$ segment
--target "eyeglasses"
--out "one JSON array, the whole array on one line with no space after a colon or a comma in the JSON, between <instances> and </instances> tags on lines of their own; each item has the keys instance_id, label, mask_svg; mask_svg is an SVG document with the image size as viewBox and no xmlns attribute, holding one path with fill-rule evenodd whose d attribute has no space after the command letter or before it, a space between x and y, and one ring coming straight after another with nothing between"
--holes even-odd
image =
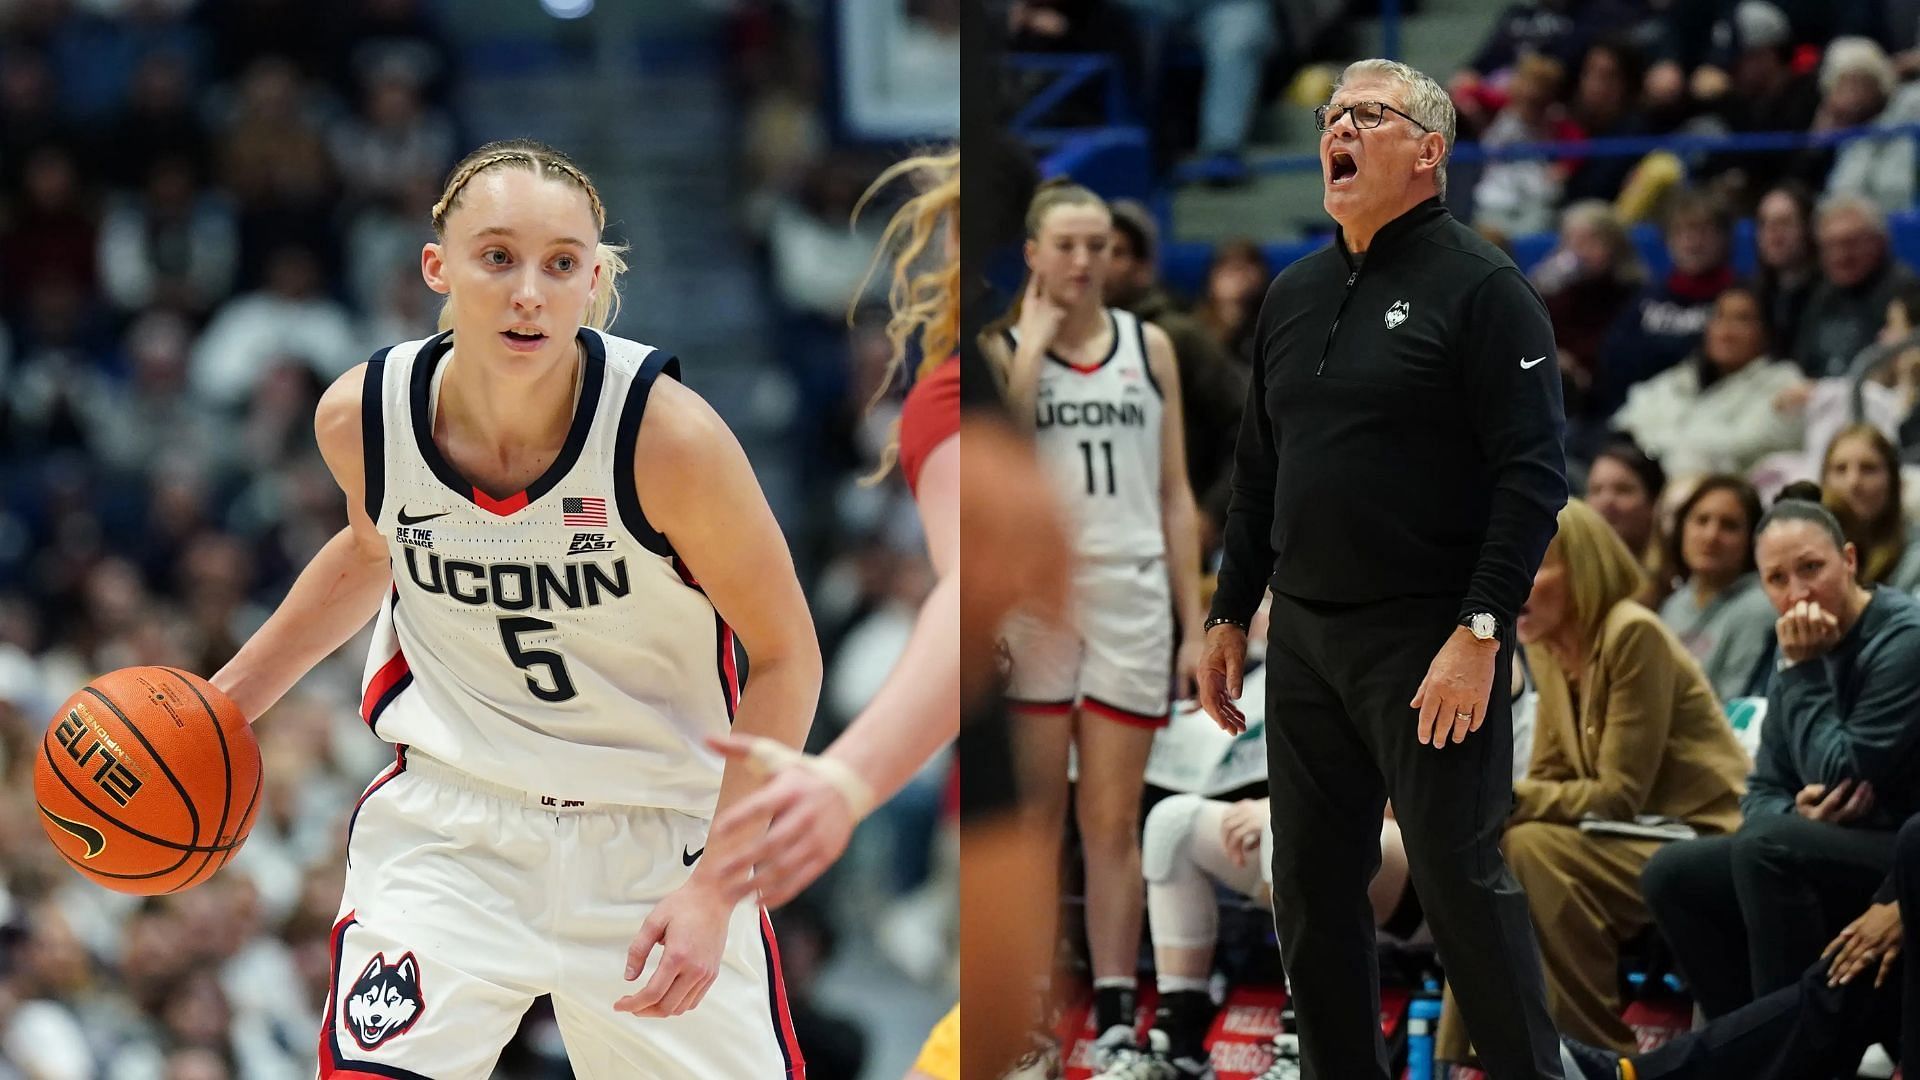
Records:
<instances>
[{"instance_id":1,"label":"eyeglasses","mask_svg":"<svg viewBox=\"0 0 1920 1080\"><path fill-rule=\"evenodd\" d=\"M1424 133L1433 133L1431 129L1406 113L1385 103L1376 101L1363 101L1340 107L1323 105L1313 110L1318 132L1324 132L1344 116L1350 116L1356 129L1365 130L1376 128L1383 122L1386 113L1392 113L1405 119Z\"/></svg>"}]
</instances>

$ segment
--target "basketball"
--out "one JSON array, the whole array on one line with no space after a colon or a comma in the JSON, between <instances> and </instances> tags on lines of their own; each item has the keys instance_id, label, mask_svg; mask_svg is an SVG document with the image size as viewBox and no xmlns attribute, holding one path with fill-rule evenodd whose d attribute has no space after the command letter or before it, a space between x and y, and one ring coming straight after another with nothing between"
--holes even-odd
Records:
<instances>
[{"instance_id":1,"label":"basketball","mask_svg":"<svg viewBox=\"0 0 1920 1080\"><path fill-rule=\"evenodd\" d=\"M168 667L130 667L101 676L67 699L49 725L36 766L35 789L41 824L56 849L76 871L100 885L119 892L149 895L181 891L208 879L241 848L253 823L261 795L261 757L252 729L231 699L200 677Z\"/></svg>"}]
</instances>

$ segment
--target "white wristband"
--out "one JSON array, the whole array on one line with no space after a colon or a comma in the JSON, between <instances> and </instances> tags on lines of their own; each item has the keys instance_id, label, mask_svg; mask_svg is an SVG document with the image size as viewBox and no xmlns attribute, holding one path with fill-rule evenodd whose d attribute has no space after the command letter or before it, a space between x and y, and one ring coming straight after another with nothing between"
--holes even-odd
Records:
<instances>
[{"instance_id":1,"label":"white wristband","mask_svg":"<svg viewBox=\"0 0 1920 1080\"><path fill-rule=\"evenodd\" d=\"M798 767L813 773L834 788L845 799L855 823L862 820L873 810L876 800L872 786L839 760L812 755L765 737L755 737L747 762L759 775L770 776L786 767Z\"/></svg>"}]
</instances>

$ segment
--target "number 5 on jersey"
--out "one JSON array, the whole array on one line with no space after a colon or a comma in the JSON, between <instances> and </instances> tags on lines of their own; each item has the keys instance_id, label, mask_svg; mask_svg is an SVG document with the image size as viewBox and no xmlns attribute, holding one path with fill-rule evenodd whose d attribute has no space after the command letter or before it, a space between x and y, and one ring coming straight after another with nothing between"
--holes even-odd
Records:
<instances>
[{"instance_id":1,"label":"number 5 on jersey","mask_svg":"<svg viewBox=\"0 0 1920 1080\"><path fill-rule=\"evenodd\" d=\"M554 650L523 647L522 635L553 631L555 627L553 623L536 618L516 616L499 618L500 635L506 652L513 664L524 672L527 685L534 696L545 702L556 703L573 699L578 693L568 673L563 655ZM536 669L544 669L546 677L545 683L534 674Z\"/></svg>"}]
</instances>

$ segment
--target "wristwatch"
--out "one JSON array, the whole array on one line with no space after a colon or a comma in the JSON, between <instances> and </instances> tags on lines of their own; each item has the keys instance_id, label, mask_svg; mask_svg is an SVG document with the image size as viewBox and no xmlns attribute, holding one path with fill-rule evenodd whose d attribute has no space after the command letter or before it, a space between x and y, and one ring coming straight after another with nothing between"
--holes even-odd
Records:
<instances>
[{"instance_id":1,"label":"wristwatch","mask_svg":"<svg viewBox=\"0 0 1920 1080\"><path fill-rule=\"evenodd\" d=\"M1498 631L1498 622L1495 616L1488 612L1476 612L1462 619L1460 624L1468 629L1478 641L1490 641L1496 638Z\"/></svg>"}]
</instances>

